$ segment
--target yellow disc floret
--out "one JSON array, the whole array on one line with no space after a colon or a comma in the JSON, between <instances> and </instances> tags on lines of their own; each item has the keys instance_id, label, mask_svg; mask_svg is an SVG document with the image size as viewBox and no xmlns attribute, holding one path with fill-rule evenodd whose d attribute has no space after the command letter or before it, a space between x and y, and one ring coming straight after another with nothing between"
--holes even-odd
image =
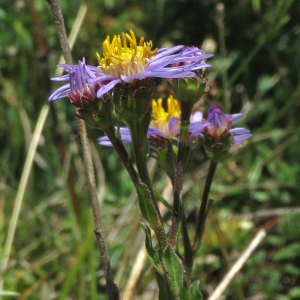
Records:
<instances>
[{"instance_id":1,"label":"yellow disc floret","mask_svg":"<svg viewBox=\"0 0 300 300\"><path fill-rule=\"evenodd\" d=\"M168 124L171 118L175 117L180 119L181 113L180 106L177 100L173 98L173 97L171 94L167 100L167 111L163 108L162 103L162 99L160 98L157 100L152 99L152 120L150 124L152 126L158 129L163 132L163 133L168 134Z\"/></svg>"},{"instance_id":2,"label":"yellow disc floret","mask_svg":"<svg viewBox=\"0 0 300 300\"><path fill-rule=\"evenodd\" d=\"M149 66L151 56L153 56L157 51L157 49L151 51L152 45L152 41L144 42L144 36L140 40L138 44L136 38L134 31L130 30L130 35L126 33L122 33L122 38L118 35L117 37L116 34L111 42L109 35L103 43L103 58L100 57L99 53L97 53L97 58L100 67L105 74L113 75L117 78L120 78L120 75L130 76L141 73ZM127 42L129 42L129 46L128 48Z\"/></svg>"}]
</instances>

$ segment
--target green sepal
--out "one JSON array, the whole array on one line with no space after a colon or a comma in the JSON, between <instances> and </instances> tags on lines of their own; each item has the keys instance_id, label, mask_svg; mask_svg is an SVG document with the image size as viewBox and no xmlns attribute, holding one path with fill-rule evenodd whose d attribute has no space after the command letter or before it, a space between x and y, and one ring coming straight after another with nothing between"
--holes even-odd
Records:
<instances>
[{"instance_id":1,"label":"green sepal","mask_svg":"<svg viewBox=\"0 0 300 300\"><path fill-rule=\"evenodd\" d=\"M178 100L182 103L184 102L193 105L200 99L204 92L206 87L206 83L205 79L200 76L199 76L194 77L181 79L177 79L173 80L172 88Z\"/></svg>"},{"instance_id":2,"label":"green sepal","mask_svg":"<svg viewBox=\"0 0 300 300\"><path fill-rule=\"evenodd\" d=\"M135 81L134 83L126 83L120 84L113 90L112 97L117 113L122 116L122 120L126 123L134 120L138 120L142 116L147 113L150 113L151 109L151 101L150 101L153 88L153 84L152 79L147 78L147 79Z\"/></svg>"},{"instance_id":3,"label":"green sepal","mask_svg":"<svg viewBox=\"0 0 300 300\"><path fill-rule=\"evenodd\" d=\"M113 124L115 117L115 112L113 103L109 100L106 102L101 101L103 100L97 99L93 102L89 101L82 101L82 103L81 107L77 107L77 111L76 116L84 120L90 125L92 126L103 130L109 126Z\"/></svg>"},{"instance_id":4,"label":"green sepal","mask_svg":"<svg viewBox=\"0 0 300 300\"><path fill-rule=\"evenodd\" d=\"M146 239L145 244L148 255L149 258L155 268L160 272L162 272L163 269L161 264L160 261L158 252L153 249L152 243L151 232L149 226L141 222L140 224L142 227L146 235Z\"/></svg>"},{"instance_id":5,"label":"green sepal","mask_svg":"<svg viewBox=\"0 0 300 300\"><path fill-rule=\"evenodd\" d=\"M157 281L159 288L159 300L164 300L168 299L167 294L167 290L165 284L164 277L160 274L157 272L155 272L156 281Z\"/></svg>"},{"instance_id":6,"label":"green sepal","mask_svg":"<svg viewBox=\"0 0 300 300\"><path fill-rule=\"evenodd\" d=\"M171 289L172 294L177 298L175 299L180 299L181 294L183 289L183 284L184 276L183 267L178 257L173 249L169 244L168 247L163 251L164 266L166 270L171 288Z\"/></svg>"},{"instance_id":7,"label":"green sepal","mask_svg":"<svg viewBox=\"0 0 300 300\"><path fill-rule=\"evenodd\" d=\"M151 87L148 88L143 86L135 90L134 94L134 98L136 106L136 110L139 116L142 116L147 113L150 113L151 109L151 105L150 96L152 94L151 91Z\"/></svg>"},{"instance_id":8,"label":"green sepal","mask_svg":"<svg viewBox=\"0 0 300 300\"><path fill-rule=\"evenodd\" d=\"M141 183L137 185L137 190L140 208L143 216L150 224L150 226L154 229L155 229L156 221L156 216L155 211L152 205L151 196L149 191L146 185L142 183Z\"/></svg>"},{"instance_id":9,"label":"green sepal","mask_svg":"<svg viewBox=\"0 0 300 300\"><path fill-rule=\"evenodd\" d=\"M203 132L204 138L200 137L200 143L204 146L206 153L207 156L215 161L219 161L226 157L228 153L232 143L232 135L226 130L219 136L214 136L210 134L205 131Z\"/></svg>"},{"instance_id":10,"label":"green sepal","mask_svg":"<svg viewBox=\"0 0 300 300\"><path fill-rule=\"evenodd\" d=\"M173 211L173 207L161 196L158 192L154 191L156 197L158 201L160 201L169 211Z\"/></svg>"},{"instance_id":11,"label":"green sepal","mask_svg":"<svg viewBox=\"0 0 300 300\"><path fill-rule=\"evenodd\" d=\"M190 299L193 300L203 300L203 298L202 293L201 293L199 288L200 286L200 281L196 281L192 283L190 287Z\"/></svg>"}]
</instances>

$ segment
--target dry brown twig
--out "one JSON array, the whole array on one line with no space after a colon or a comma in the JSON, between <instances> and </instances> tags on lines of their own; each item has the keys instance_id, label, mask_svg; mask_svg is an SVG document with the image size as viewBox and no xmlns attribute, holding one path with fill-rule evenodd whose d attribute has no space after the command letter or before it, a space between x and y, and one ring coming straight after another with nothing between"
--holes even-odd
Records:
<instances>
[{"instance_id":1,"label":"dry brown twig","mask_svg":"<svg viewBox=\"0 0 300 300\"><path fill-rule=\"evenodd\" d=\"M98 197L95 177L90 146L84 121L80 119L77 119L84 161L89 187L95 227L95 234L100 252L106 280L108 296L110 300L115 300L119 299L119 292L112 273L104 231ZM73 65L70 49L68 42L64 21L58 0L47 0L52 10L57 28L60 43L64 59L67 64Z\"/></svg>"}]
</instances>

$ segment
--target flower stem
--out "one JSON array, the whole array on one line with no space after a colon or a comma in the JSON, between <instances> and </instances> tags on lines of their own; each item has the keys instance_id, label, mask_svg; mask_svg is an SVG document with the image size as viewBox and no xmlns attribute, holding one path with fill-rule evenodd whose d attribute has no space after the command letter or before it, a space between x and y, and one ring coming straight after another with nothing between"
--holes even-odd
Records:
<instances>
[{"instance_id":1,"label":"flower stem","mask_svg":"<svg viewBox=\"0 0 300 300\"><path fill-rule=\"evenodd\" d=\"M103 131L105 132L105 133L109 139L120 158L124 165L131 178L131 179L135 186L139 185L140 180L136 171L123 144L120 140L116 138L115 134L115 130L113 126L111 126Z\"/></svg>"},{"instance_id":2,"label":"flower stem","mask_svg":"<svg viewBox=\"0 0 300 300\"><path fill-rule=\"evenodd\" d=\"M203 190L201 205L199 210L195 236L193 244L193 250L195 251L199 248L201 244L201 240L203 235L205 224L207 209L208 198L211 186L213 180L217 165L217 162L211 159L208 173L205 184L204 191Z\"/></svg>"},{"instance_id":3,"label":"flower stem","mask_svg":"<svg viewBox=\"0 0 300 300\"><path fill-rule=\"evenodd\" d=\"M102 220L97 193L96 183L89 142L84 121L79 119L78 120L79 134L81 140L83 155L86 172L89 185L95 228L94 232L96 237L101 256L107 285L107 289L109 300L119 300L119 292L113 276L109 258L107 246L105 238ZM73 64L70 49L68 42L64 21L60 6L58 0L47 0L52 10L54 16L63 55L66 63L71 65Z\"/></svg>"},{"instance_id":4,"label":"flower stem","mask_svg":"<svg viewBox=\"0 0 300 300\"><path fill-rule=\"evenodd\" d=\"M155 212L155 221L150 225L155 232L159 243L162 250L164 250L169 244L167 236L164 228L162 219L157 202L152 185L147 166L147 155L148 151L147 132L143 132L143 128L147 128L147 126L143 126L140 124L144 121L142 116L140 121L128 122L128 126L130 131L131 136L134 155L139 176L143 184L145 184L149 190L152 206Z\"/></svg>"}]
</instances>

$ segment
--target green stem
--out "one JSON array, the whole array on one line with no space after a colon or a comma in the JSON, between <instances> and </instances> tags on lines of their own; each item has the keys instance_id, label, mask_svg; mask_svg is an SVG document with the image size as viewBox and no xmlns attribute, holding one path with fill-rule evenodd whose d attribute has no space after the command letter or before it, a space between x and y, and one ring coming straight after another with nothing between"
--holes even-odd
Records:
<instances>
[{"instance_id":1,"label":"green stem","mask_svg":"<svg viewBox=\"0 0 300 300\"><path fill-rule=\"evenodd\" d=\"M107 136L109 139L120 158L124 165L127 171L131 178L131 179L135 186L139 185L140 180L136 171L131 161L127 151L122 143L123 142L116 138L115 134L115 130L113 126L111 126L104 130L104 131Z\"/></svg>"},{"instance_id":2,"label":"green stem","mask_svg":"<svg viewBox=\"0 0 300 300\"><path fill-rule=\"evenodd\" d=\"M195 236L193 244L193 250L195 251L199 248L201 244L201 240L203 235L205 224L207 209L208 198L211 186L213 180L217 165L217 162L211 160L209 169L208 174L206 180L204 191L203 190L201 205L199 210Z\"/></svg>"},{"instance_id":3,"label":"green stem","mask_svg":"<svg viewBox=\"0 0 300 300\"><path fill-rule=\"evenodd\" d=\"M148 151L147 132L143 132L142 125L141 125L144 120L142 116L141 119L137 122L134 121L127 124L129 128L131 136L134 155L139 176L142 182L142 183L146 185L149 191L153 209L154 209L156 218L155 223L149 224L155 232L159 243L162 250L164 250L169 244L167 236L164 228L162 219L157 202L154 191L152 185L147 166L147 155Z\"/></svg>"}]
</instances>

